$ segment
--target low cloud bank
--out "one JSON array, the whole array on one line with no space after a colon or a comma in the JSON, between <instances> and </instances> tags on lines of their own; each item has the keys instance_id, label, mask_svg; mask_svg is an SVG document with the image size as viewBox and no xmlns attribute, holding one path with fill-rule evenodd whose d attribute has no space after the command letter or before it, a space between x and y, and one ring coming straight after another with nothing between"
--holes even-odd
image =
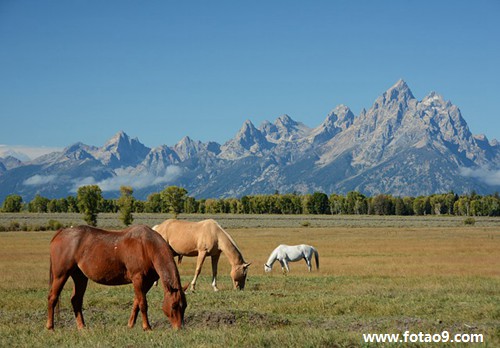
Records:
<instances>
[{"instance_id":1,"label":"low cloud bank","mask_svg":"<svg viewBox=\"0 0 500 348\"><path fill-rule=\"evenodd\" d=\"M74 181L71 191L76 193L79 187L87 185L98 185L103 192L115 191L119 191L121 186L130 186L135 190L144 188L160 184L165 184L178 178L182 173L182 169L177 166L170 166L166 168L165 172L161 177L150 173L133 173L125 171L118 171L116 176L96 182L93 177L82 178Z\"/></svg>"},{"instance_id":2,"label":"low cloud bank","mask_svg":"<svg viewBox=\"0 0 500 348\"><path fill-rule=\"evenodd\" d=\"M467 177L474 178L479 180L491 186L500 186L500 170L496 169L491 169L482 167L484 168L460 168L460 175Z\"/></svg>"},{"instance_id":3,"label":"low cloud bank","mask_svg":"<svg viewBox=\"0 0 500 348\"><path fill-rule=\"evenodd\" d=\"M56 175L45 175L47 176L41 175L35 175L23 181L23 185L30 186L39 186L48 184L55 181L57 177Z\"/></svg>"}]
</instances>

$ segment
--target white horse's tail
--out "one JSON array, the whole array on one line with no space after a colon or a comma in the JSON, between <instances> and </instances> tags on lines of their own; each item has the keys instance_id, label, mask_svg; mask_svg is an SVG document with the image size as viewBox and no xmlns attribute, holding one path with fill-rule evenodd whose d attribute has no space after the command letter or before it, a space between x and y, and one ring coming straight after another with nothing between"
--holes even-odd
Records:
<instances>
[{"instance_id":1,"label":"white horse's tail","mask_svg":"<svg viewBox=\"0 0 500 348\"><path fill-rule=\"evenodd\" d=\"M319 255L317 250L315 250L317 249L313 247L312 249L313 249L315 260L317 268L318 271L319 269Z\"/></svg>"}]
</instances>

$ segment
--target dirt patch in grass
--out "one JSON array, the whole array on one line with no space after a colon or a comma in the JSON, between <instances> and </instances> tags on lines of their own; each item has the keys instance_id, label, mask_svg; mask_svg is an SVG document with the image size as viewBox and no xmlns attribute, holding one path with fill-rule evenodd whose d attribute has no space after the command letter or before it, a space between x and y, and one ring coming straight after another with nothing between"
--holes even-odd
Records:
<instances>
[{"instance_id":1,"label":"dirt patch in grass","mask_svg":"<svg viewBox=\"0 0 500 348\"><path fill-rule=\"evenodd\" d=\"M215 328L231 326L244 326L273 328L282 327L290 324L290 320L277 318L266 314L254 312L218 311L201 311L196 313L187 315L185 321L187 327L206 328Z\"/></svg>"}]
</instances>

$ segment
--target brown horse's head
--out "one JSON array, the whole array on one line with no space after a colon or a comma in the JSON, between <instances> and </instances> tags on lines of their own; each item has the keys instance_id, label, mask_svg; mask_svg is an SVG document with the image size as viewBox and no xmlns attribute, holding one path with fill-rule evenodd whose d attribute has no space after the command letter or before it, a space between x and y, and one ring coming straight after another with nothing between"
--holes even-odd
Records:
<instances>
[{"instance_id":1,"label":"brown horse's head","mask_svg":"<svg viewBox=\"0 0 500 348\"><path fill-rule=\"evenodd\" d=\"M248 272L248 268L250 265L250 263L244 263L244 264L232 267L231 276L233 280L234 289L243 290L245 286L247 274Z\"/></svg>"},{"instance_id":2,"label":"brown horse's head","mask_svg":"<svg viewBox=\"0 0 500 348\"><path fill-rule=\"evenodd\" d=\"M176 289L169 286L165 290L165 294L162 308L165 314L169 319L173 328L176 329L180 329L184 324L184 315L187 305L185 294L183 289Z\"/></svg>"}]
</instances>

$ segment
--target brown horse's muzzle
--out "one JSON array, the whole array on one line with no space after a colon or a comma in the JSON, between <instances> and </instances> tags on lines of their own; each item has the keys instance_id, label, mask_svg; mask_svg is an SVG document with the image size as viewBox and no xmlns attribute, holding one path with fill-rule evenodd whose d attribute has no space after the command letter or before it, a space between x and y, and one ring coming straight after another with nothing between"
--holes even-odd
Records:
<instances>
[{"instance_id":1,"label":"brown horse's muzzle","mask_svg":"<svg viewBox=\"0 0 500 348\"><path fill-rule=\"evenodd\" d=\"M181 290L170 291L166 290L164 300L163 306L163 310L165 314L168 318L173 328L177 330L182 328L184 325L184 316L187 305L184 293L181 288Z\"/></svg>"}]
</instances>

